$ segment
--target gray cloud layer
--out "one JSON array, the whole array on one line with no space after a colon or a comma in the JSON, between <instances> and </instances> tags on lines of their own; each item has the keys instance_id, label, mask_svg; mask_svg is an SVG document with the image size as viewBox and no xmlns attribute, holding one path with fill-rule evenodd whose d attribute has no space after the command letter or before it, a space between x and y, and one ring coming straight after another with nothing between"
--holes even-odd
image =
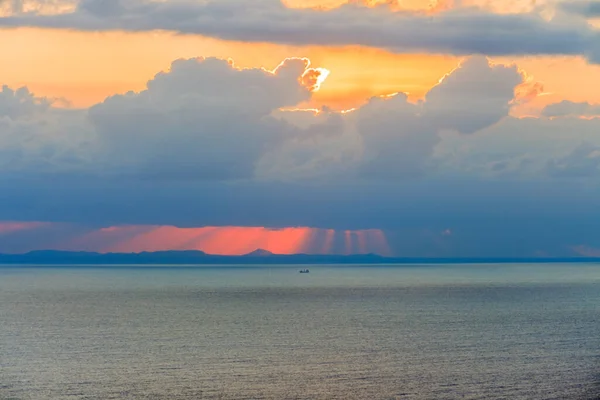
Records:
<instances>
[{"instance_id":1,"label":"gray cloud layer","mask_svg":"<svg viewBox=\"0 0 600 400\"><path fill-rule=\"evenodd\" d=\"M387 98L374 98L354 112L342 114L326 110L317 115L304 111L279 111L309 99L311 94L302 83L307 75L318 74L304 59L288 59L274 72L257 69L239 70L225 61L216 59L177 60L169 71L157 74L144 91L113 96L87 110L67 110L52 107L49 100L36 97L25 88L14 91L5 87L0 93L0 151L3 156L0 174L63 173L100 176L125 176L155 180L234 180L293 181L301 179L390 179L445 175L482 177L514 175L530 177L548 174L548 165L563 165L567 156L583 143L600 145L594 132L598 125L598 119L582 120L577 117L597 115L598 107L590 104L563 102L548 106L544 111L544 116L572 118L513 119L508 117L515 89L524 79L515 66L489 65L485 58L475 57L468 60L429 91L421 103L411 103L403 93Z\"/></svg>"},{"instance_id":2,"label":"gray cloud layer","mask_svg":"<svg viewBox=\"0 0 600 400\"><path fill-rule=\"evenodd\" d=\"M223 60L209 59L204 60L178 60L172 64L170 72L157 74L148 84L148 89L140 93L112 96L89 110L89 120L96 130L106 152L106 164L116 165L115 172L141 174L149 178L184 178L221 179L252 178L255 161L268 149L278 145L297 131L293 126L269 116L277 108L293 106L310 98L310 92L299 82L309 63L301 59L289 59L273 73L259 69L237 70Z\"/></svg>"},{"instance_id":3,"label":"gray cloud layer","mask_svg":"<svg viewBox=\"0 0 600 400\"><path fill-rule=\"evenodd\" d=\"M596 1L577 0L575 1L571 1L559 4L562 9L570 13L578 14L587 18L595 18L600 17L600 2Z\"/></svg>"},{"instance_id":4,"label":"gray cloud layer","mask_svg":"<svg viewBox=\"0 0 600 400\"><path fill-rule=\"evenodd\" d=\"M578 116L591 117L600 116L600 104L592 104L585 102L579 102L579 103L568 101L563 101L558 103L552 104L545 107L542 113L546 116L551 117Z\"/></svg>"},{"instance_id":5,"label":"gray cloud layer","mask_svg":"<svg viewBox=\"0 0 600 400\"><path fill-rule=\"evenodd\" d=\"M110 30L143 31L160 29L189 34L199 34L222 39L252 42L266 42L297 45L360 45L383 48L396 52L430 52L463 55L479 54L490 55L554 54L581 55L600 63L600 34L594 30L582 19L572 16L581 13L577 10L559 9L559 16L549 21L534 12L526 14L497 14L477 9L459 8L430 16L405 12L393 12L386 6L367 8L356 1L326 12L309 9L289 9L278 0L214 0L202 2L173 0L161 2L142 0L82 0L73 12L57 15L14 14L0 19L0 26L30 26L87 30Z\"/></svg>"},{"instance_id":6,"label":"gray cloud layer","mask_svg":"<svg viewBox=\"0 0 600 400\"><path fill-rule=\"evenodd\" d=\"M157 74L145 91L116 95L86 110L62 110L24 89L2 89L0 99L0 220L54 220L104 226L119 224L173 224L183 226L226 225L307 226L348 229L384 228L389 231L397 252L418 248L425 252L449 228L453 235L444 235L446 255L530 255L539 250L565 254L571 245L596 245L592 233L598 229L597 206L599 199L600 119L581 119L582 107L559 114L567 117L515 119L508 116L515 89L524 79L515 66L491 65L482 57L470 58L433 88L420 103L410 103L405 95L373 99L351 113L282 111L281 107L292 107L310 97L302 78L313 73L304 59L287 60L274 73L258 69L238 70L224 60L208 59L181 60L174 62L170 71Z\"/></svg>"},{"instance_id":7,"label":"gray cloud layer","mask_svg":"<svg viewBox=\"0 0 600 400\"><path fill-rule=\"evenodd\" d=\"M445 129L468 135L495 124L508 114L515 87L523 80L515 66L490 66L484 58L471 58L428 93L424 102L413 105L403 93L386 99L374 98L355 112L344 114L326 111L317 116L309 112L280 112L281 108L294 106L310 98L310 91L301 83L306 75L316 73L304 59L288 59L274 72L257 69L237 69L224 60L210 59L177 60L168 72L156 74L145 91L113 96L87 110L63 110L51 107L46 99L37 99L25 89L14 91L7 88L0 94L0 115L4 115L5 128L0 133L0 143L8 161L4 166L4 172L65 171L103 175L125 175L150 179L174 179L233 180L258 178L264 180L326 179L335 176L346 179L359 177L386 178L418 176L426 172L430 158L440 140L438 133Z\"/></svg>"}]
</instances>

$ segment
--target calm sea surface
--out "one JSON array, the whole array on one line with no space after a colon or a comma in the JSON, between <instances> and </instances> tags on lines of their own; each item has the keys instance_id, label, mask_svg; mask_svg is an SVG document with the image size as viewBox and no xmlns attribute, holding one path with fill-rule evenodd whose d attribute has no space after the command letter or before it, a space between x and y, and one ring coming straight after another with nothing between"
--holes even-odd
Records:
<instances>
[{"instance_id":1,"label":"calm sea surface","mask_svg":"<svg viewBox=\"0 0 600 400\"><path fill-rule=\"evenodd\" d=\"M60 268L0 267L0 400L11 399L467 399L600 399L600 265L456 265L452 266L325 267L311 265L311 274L298 274L299 267L106 268L70 267Z\"/></svg>"}]
</instances>

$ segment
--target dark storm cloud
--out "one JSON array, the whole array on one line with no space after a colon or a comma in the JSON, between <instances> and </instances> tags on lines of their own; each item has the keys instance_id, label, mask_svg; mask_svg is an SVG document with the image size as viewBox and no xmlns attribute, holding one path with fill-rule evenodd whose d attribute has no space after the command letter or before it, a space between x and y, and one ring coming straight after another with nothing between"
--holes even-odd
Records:
<instances>
[{"instance_id":1,"label":"dark storm cloud","mask_svg":"<svg viewBox=\"0 0 600 400\"><path fill-rule=\"evenodd\" d=\"M115 30L136 31L165 30L188 34L198 34L228 40L251 42L265 42L296 45L361 45L386 49L396 52L428 52L464 55L476 54L495 55L525 55L554 54L583 55L595 62L600 61L599 34L583 21L563 15L549 21L536 13L520 14L497 14L477 9L459 8L432 15L427 15L404 12L392 12L386 5L370 8L354 2L329 11L288 8L277 0L226 0L202 2L184 1L155 2L140 0L83 0L73 12L57 15L37 15L17 13L0 19L0 26L31 26L51 28L66 28L90 31Z\"/></svg>"}]
</instances>

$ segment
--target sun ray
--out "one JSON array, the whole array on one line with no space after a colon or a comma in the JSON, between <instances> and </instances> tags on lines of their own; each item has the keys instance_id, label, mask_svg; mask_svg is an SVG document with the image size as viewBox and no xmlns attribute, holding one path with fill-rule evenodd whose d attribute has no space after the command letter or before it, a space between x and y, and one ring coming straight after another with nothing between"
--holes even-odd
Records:
<instances>
[{"instance_id":1,"label":"sun ray","mask_svg":"<svg viewBox=\"0 0 600 400\"><path fill-rule=\"evenodd\" d=\"M345 231L344 232L345 254L351 254L352 252L352 236L351 231L347 230Z\"/></svg>"},{"instance_id":2,"label":"sun ray","mask_svg":"<svg viewBox=\"0 0 600 400\"><path fill-rule=\"evenodd\" d=\"M390 256L392 253L385 234L382 230L378 229L372 229L370 230L364 231L372 244L370 247L374 248L376 253L385 256Z\"/></svg>"},{"instance_id":3,"label":"sun ray","mask_svg":"<svg viewBox=\"0 0 600 400\"><path fill-rule=\"evenodd\" d=\"M335 230L331 229L327 229L325 232L325 238L323 242L322 246L319 252L321 254L328 254L332 253L335 236Z\"/></svg>"},{"instance_id":4,"label":"sun ray","mask_svg":"<svg viewBox=\"0 0 600 400\"><path fill-rule=\"evenodd\" d=\"M175 250L179 251L190 250L197 250L216 255L243 255L258 249L266 250L276 254L357 254L376 253L384 255L391 253L384 233L379 229L338 231L334 229L327 229L304 227L269 228L265 227L213 226L190 228L181 228L173 226L138 225L125 225L108 227L85 232L72 237L57 247L62 250L132 253ZM4 227L7 232L9 226L13 229L21 225L2 223L0 227Z\"/></svg>"},{"instance_id":5,"label":"sun ray","mask_svg":"<svg viewBox=\"0 0 600 400\"><path fill-rule=\"evenodd\" d=\"M366 254L368 253L366 235L364 231L356 231L355 234L356 239L358 246L358 252L361 254Z\"/></svg>"}]
</instances>

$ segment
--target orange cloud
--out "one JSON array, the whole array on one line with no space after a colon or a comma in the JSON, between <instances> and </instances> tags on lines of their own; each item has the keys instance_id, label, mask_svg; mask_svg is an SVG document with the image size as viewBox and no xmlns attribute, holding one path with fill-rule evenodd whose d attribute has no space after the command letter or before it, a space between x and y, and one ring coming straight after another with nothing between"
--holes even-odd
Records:
<instances>
[{"instance_id":1,"label":"orange cloud","mask_svg":"<svg viewBox=\"0 0 600 400\"><path fill-rule=\"evenodd\" d=\"M515 100L519 102L523 102L532 101L544 92L544 87L543 83L539 82L524 82L515 88Z\"/></svg>"},{"instance_id":2,"label":"orange cloud","mask_svg":"<svg viewBox=\"0 0 600 400\"><path fill-rule=\"evenodd\" d=\"M172 61L181 58L209 57L232 58L238 68L252 68L263 67L271 72L285 59L299 56L311 60L311 65L319 68L308 68L304 78L309 87L316 89L308 106L316 108L327 106L337 110L357 107L371 97L392 92L407 92L416 97L423 95L440 77L458 64L457 57L421 54L397 55L382 50L360 47L288 46L260 43L253 44L223 41L197 36L158 32L131 33L117 32L80 32L61 30L43 30L30 28L0 30L0 42L4 44L0 56L0 69L1 83L14 87L27 86L38 96L69 99L73 107L87 107L102 101L107 97L119 93L144 90L147 82L159 71L168 70Z\"/></svg>"},{"instance_id":3,"label":"orange cloud","mask_svg":"<svg viewBox=\"0 0 600 400\"><path fill-rule=\"evenodd\" d=\"M289 46L260 43L231 42L190 35L178 35L166 32L125 33L121 32L79 32L63 30L43 30L31 28L0 29L0 42L4 45L0 54L0 69L1 83L14 87L27 86L38 96L69 99L74 107L86 107L102 101L112 94L144 90L147 81L159 71L168 69L172 61L179 58L208 57L233 58L239 68L261 67L272 71L284 59L300 55L311 60L311 64L332 72L323 83L324 71L307 71L305 78L309 87L320 88L302 108L321 108L325 105L337 111L358 107L371 97L397 92L408 93L413 100L420 98L445 75L460 63L460 57L423 54L393 54L387 51L356 46L331 47L317 46ZM600 66L588 64L583 57L492 57L493 61L502 64L516 64L538 82L543 82L544 96L529 97L526 105L520 105L517 115L537 115L548 104L565 100L580 102L600 103ZM522 1L509 2L517 7Z\"/></svg>"}]
</instances>

